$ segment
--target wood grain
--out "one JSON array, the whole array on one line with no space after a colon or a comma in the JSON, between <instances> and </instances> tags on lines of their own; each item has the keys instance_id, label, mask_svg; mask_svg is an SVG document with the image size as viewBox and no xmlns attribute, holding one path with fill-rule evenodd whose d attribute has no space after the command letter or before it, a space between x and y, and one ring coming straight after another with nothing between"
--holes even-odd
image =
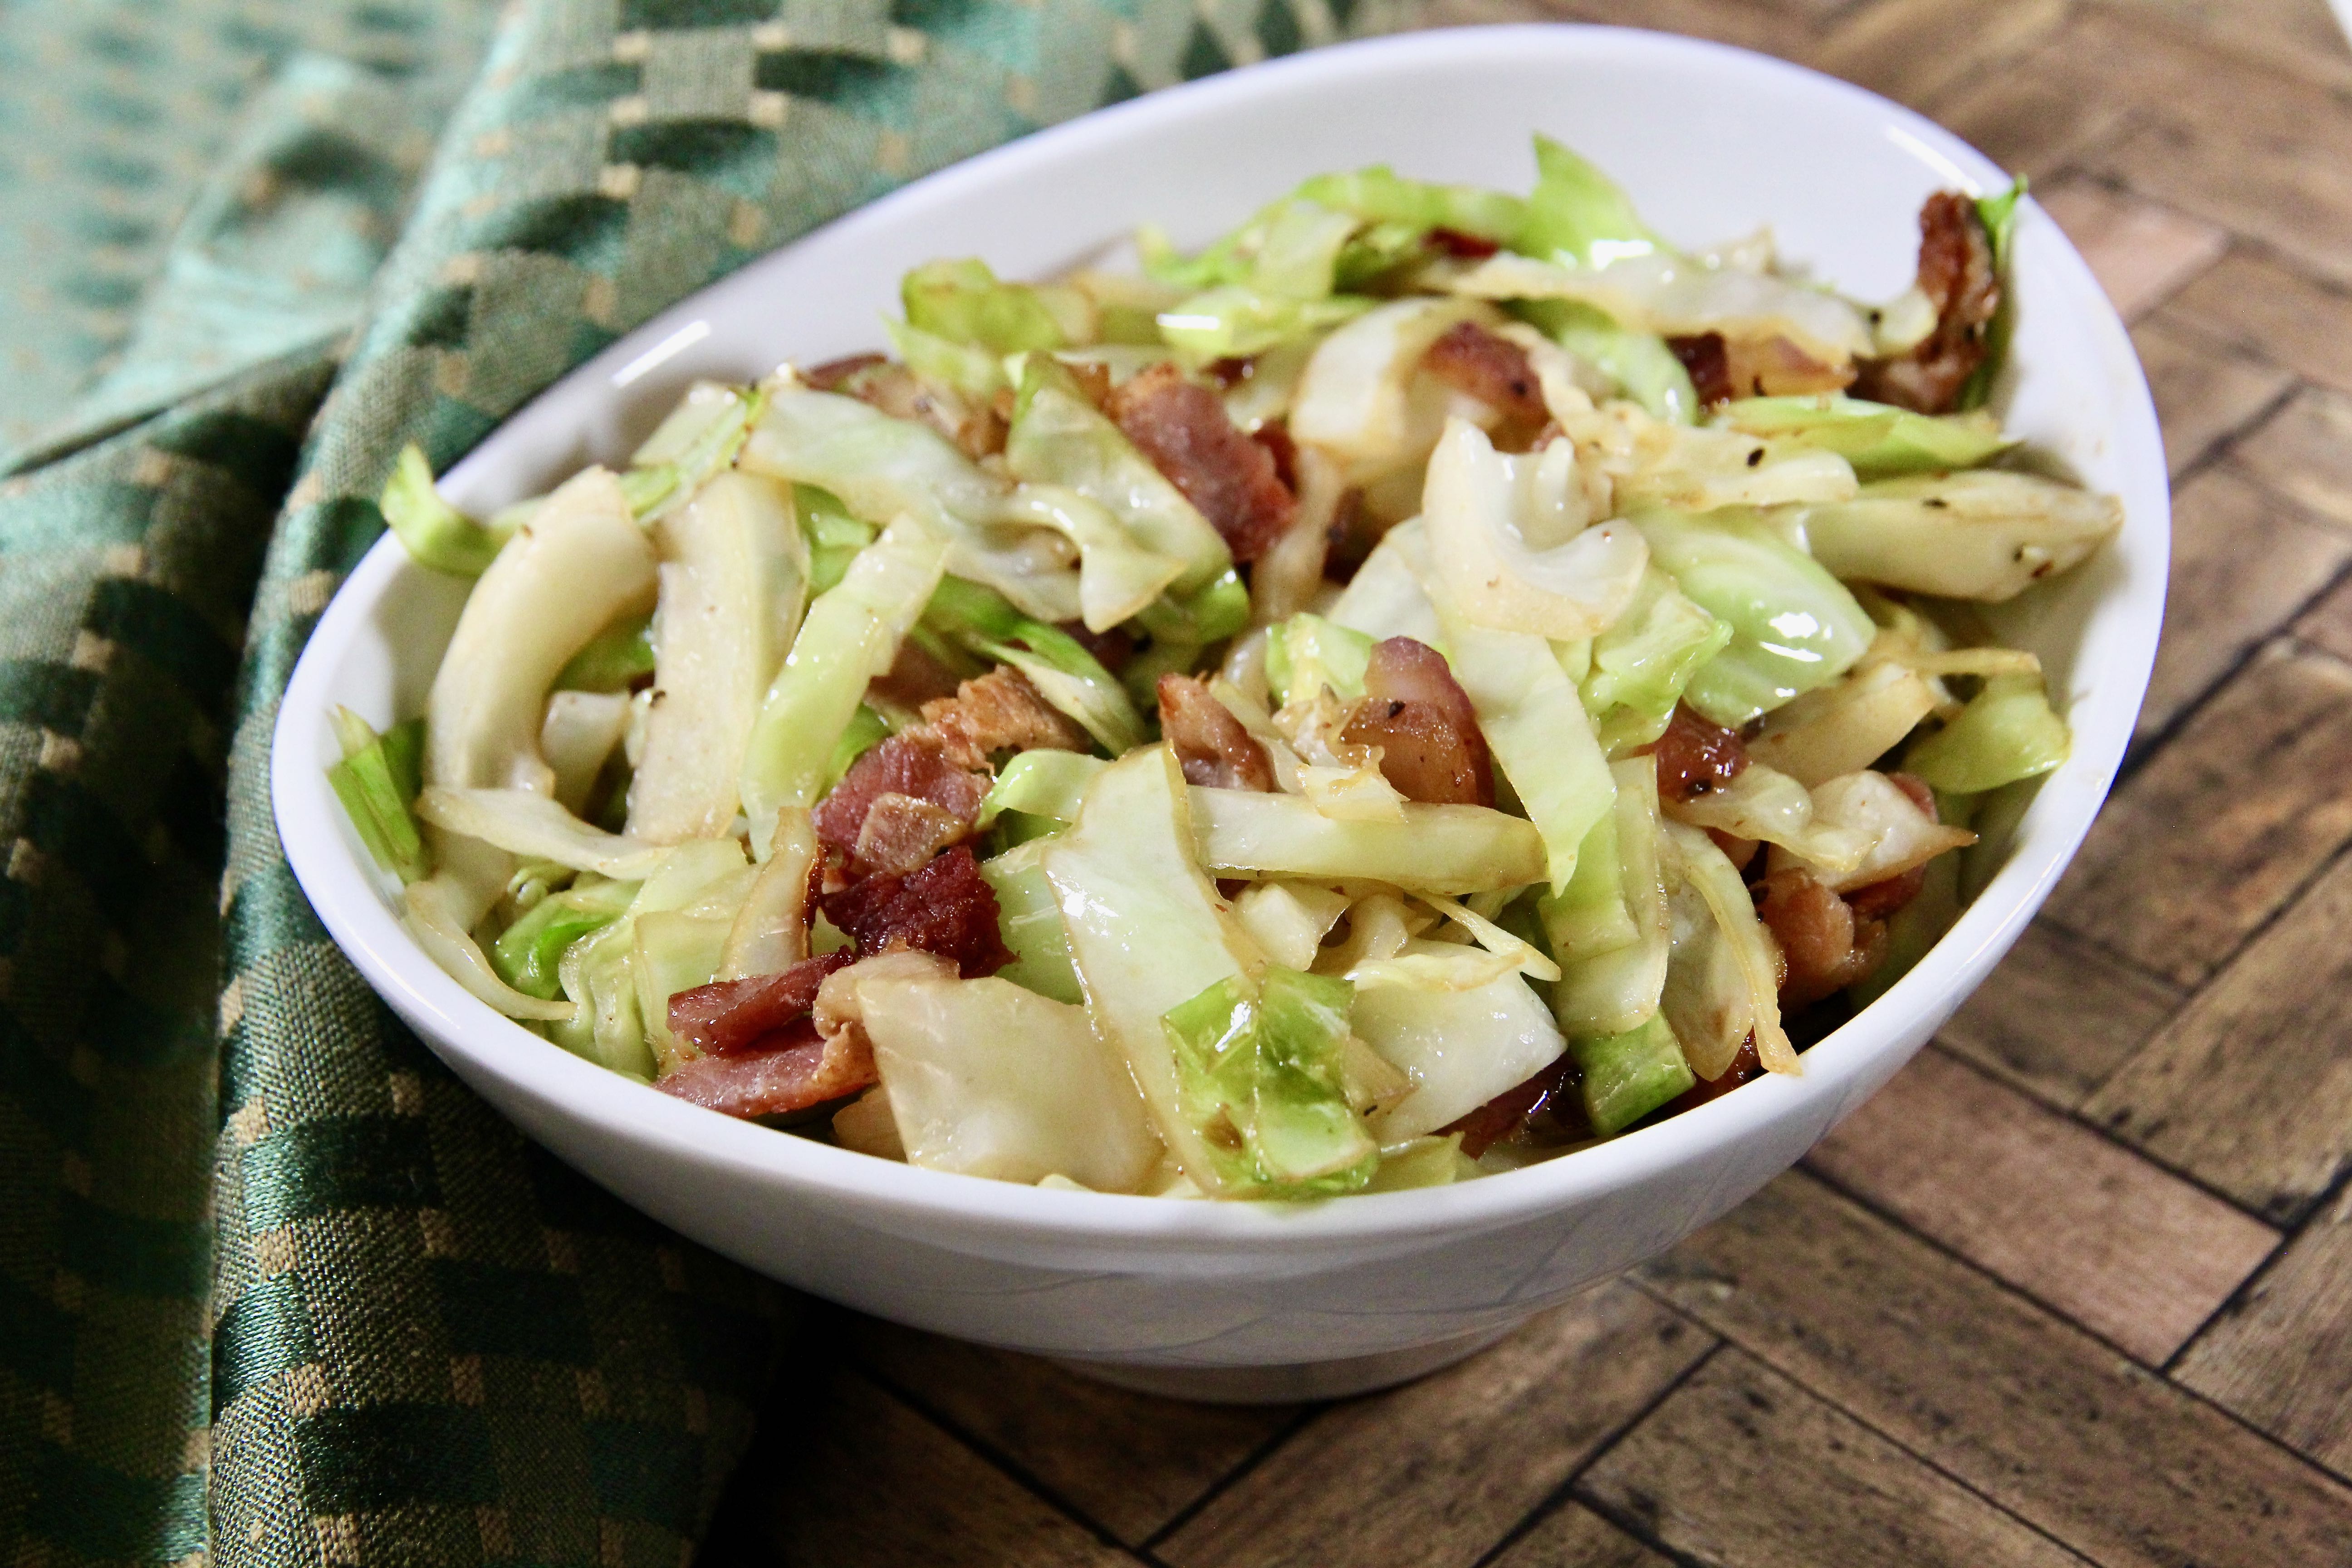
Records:
<instances>
[{"instance_id":1,"label":"wood grain","mask_svg":"<svg viewBox=\"0 0 2352 1568\"><path fill-rule=\"evenodd\" d=\"M845 1371L798 1383L790 1422L772 1411L759 1442L745 1458L704 1550L703 1562L759 1561L795 1568L1102 1568L1133 1563L986 1464L982 1458L862 1376Z\"/></svg>"},{"instance_id":2,"label":"wood grain","mask_svg":"<svg viewBox=\"0 0 2352 1568\"><path fill-rule=\"evenodd\" d=\"M2114 795L2050 904L2048 918L2182 985L2194 985L2219 967L2352 836L2352 794L2341 786L2352 771L2352 666L2279 646L2265 649Z\"/></svg>"},{"instance_id":3,"label":"wood grain","mask_svg":"<svg viewBox=\"0 0 2352 1568\"><path fill-rule=\"evenodd\" d=\"M2339 1563L2352 1531L2352 1491L2023 1298L1796 1172L1641 1274L1662 1297L1816 1394L2105 1568L2260 1568Z\"/></svg>"},{"instance_id":4,"label":"wood grain","mask_svg":"<svg viewBox=\"0 0 2352 1568\"><path fill-rule=\"evenodd\" d=\"M1925 1052L1814 1150L1807 1164L1844 1188L2152 1365L2161 1365L2274 1249L2277 1232L1938 1051Z\"/></svg>"},{"instance_id":5,"label":"wood grain","mask_svg":"<svg viewBox=\"0 0 2352 1568\"><path fill-rule=\"evenodd\" d=\"M1941 1044L1960 1057L2063 1110L2074 1108L2147 1041L2180 1004L2179 990L2097 950L2045 921L2031 926L1994 973L1938 1033Z\"/></svg>"},{"instance_id":6,"label":"wood grain","mask_svg":"<svg viewBox=\"0 0 2352 1568\"><path fill-rule=\"evenodd\" d=\"M2266 485L2341 528L2352 531L2352 398L2326 389L2314 388L2302 391L2238 446L2233 457L2246 470Z\"/></svg>"},{"instance_id":7,"label":"wood grain","mask_svg":"<svg viewBox=\"0 0 2352 1568\"><path fill-rule=\"evenodd\" d=\"M2215 1321L2181 1358L2175 1373L2180 1381L2342 1475L2352 1475L2352 1191L2347 1191L2315 1218L2279 1259Z\"/></svg>"},{"instance_id":8,"label":"wood grain","mask_svg":"<svg viewBox=\"0 0 2352 1568\"><path fill-rule=\"evenodd\" d=\"M2176 478L2210 457L2217 447L2276 405L2295 384L2293 374L2244 349L2220 343L2182 322L2179 312L2161 308L2135 327L2132 334L2158 410L2170 473Z\"/></svg>"},{"instance_id":9,"label":"wood grain","mask_svg":"<svg viewBox=\"0 0 2352 1568\"><path fill-rule=\"evenodd\" d=\"M1914 106L1925 105L1966 81L1990 73L2049 38L2064 23L2070 9L2068 0L1882 0L1859 9L1827 33L1808 63Z\"/></svg>"},{"instance_id":10,"label":"wood grain","mask_svg":"<svg viewBox=\"0 0 2352 1568\"><path fill-rule=\"evenodd\" d=\"M884 1382L941 1419L950 1429L1003 1457L1048 1492L1129 1544L1139 1544L1296 1419L1293 1407L1190 1405L1117 1389L1028 1356L957 1342L891 1325L862 1325L856 1341L857 1356Z\"/></svg>"},{"instance_id":11,"label":"wood grain","mask_svg":"<svg viewBox=\"0 0 2352 1568\"><path fill-rule=\"evenodd\" d=\"M1672 1568L1671 1560L1643 1545L1580 1503L1571 1502L1537 1521L1532 1528L1496 1559L1492 1568Z\"/></svg>"},{"instance_id":12,"label":"wood grain","mask_svg":"<svg viewBox=\"0 0 2352 1568\"><path fill-rule=\"evenodd\" d=\"M2084 1114L2258 1212L2291 1224L2326 1194L2352 1163L2352 1022L2343 1005L2352 985L2352 858L2342 859L2084 1106Z\"/></svg>"},{"instance_id":13,"label":"wood grain","mask_svg":"<svg viewBox=\"0 0 2352 1568\"><path fill-rule=\"evenodd\" d=\"M2175 500L2170 583L2157 663L2137 727L2143 738L2159 731L2332 583L2352 559L2352 535L2320 522L2229 467L2209 469L2181 489Z\"/></svg>"},{"instance_id":14,"label":"wood grain","mask_svg":"<svg viewBox=\"0 0 2352 1568\"><path fill-rule=\"evenodd\" d=\"M2297 619L2293 628L2294 635L2315 647L2341 659L2352 662L2352 581L2339 584Z\"/></svg>"},{"instance_id":15,"label":"wood grain","mask_svg":"<svg viewBox=\"0 0 2352 1568\"><path fill-rule=\"evenodd\" d=\"M2085 179L2073 178L2035 193L2035 197L2075 245L2120 315L2135 321L2220 258L2229 245L2228 231Z\"/></svg>"},{"instance_id":16,"label":"wood grain","mask_svg":"<svg viewBox=\"0 0 2352 1568\"><path fill-rule=\"evenodd\" d=\"M1622 1519L1690 1560L1733 1568L1979 1568L1990 1563L2021 1568L2082 1568L2086 1562L1746 1353L1728 1349L1714 1357L1579 1481L1578 1494L1612 1518Z\"/></svg>"},{"instance_id":17,"label":"wood grain","mask_svg":"<svg viewBox=\"0 0 2352 1568\"><path fill-rule=\"evenodd\" d=\"M2295 271L2276 259L2237 247L2224 259L2182 289L2170 306L2181 320L2222 341L2233 343L2321 384L2352 393L2352 292Z\"/></svg>"},{"instance_id":18,"label":"wood grain","mask_svg":"<svg viewBox=\"0 0 2352 1568\"><path fill-rule=\"evenodd\" d=\"M1629 1286L1614 1283L1543 1316L1479 1358L1404 1389L1335 1407L1307 1426L1155 1549L1173 1568L1272 1568L1276 1565L1426 1568L1470 1564L1710 1347L1712 1340Z\"/></svg>"}]
</instances>

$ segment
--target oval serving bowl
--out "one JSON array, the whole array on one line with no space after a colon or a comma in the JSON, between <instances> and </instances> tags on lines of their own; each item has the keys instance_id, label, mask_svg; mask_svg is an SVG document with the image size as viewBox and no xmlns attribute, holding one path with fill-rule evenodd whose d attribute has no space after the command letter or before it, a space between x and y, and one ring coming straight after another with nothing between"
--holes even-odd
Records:
<instances>
[{"instance_id":1,"label":"oval serving bowl","mask_svg":"<svg viewBox=\"0 0 2352 1568\"><path fill-rule=\"evenodd\" d=\"M1895 1072L1982 980L2027 923L2089 828L2133 730L2160 624L2169 533L2166 465L2146 384L2123 326L2054 223L2028 202L2016 232L2017 338L1996 404L2008 426L2126 504L2122 536L2087 566L1997 611L2002 640L2037 651L2074 725L2074 754L1972 854L1973 903L1915 971L1803 1058L1801 1077L1770 1076L1685 1114L1528 1170L1455 1185L1295 1206L1170 1201L1031 1188L906 1167L716 1115L589 1065L497 1015L441 973L411 939L325 782L337 702L380 724L419 711L467 584L414 566L388 536L361 563L323 616L291 680L275 735L271 785L285 852L320 919L370 983L464 1080L557 1154L658 1220L771 1276L861 1310L940 1332L1076 1360L1114 1381L1208 1398L1323 1397L1401 1380L1468 1352L1526 1317L1664 1249L1769 1181ZM2003 172L1935 124L1859 89L1741 50L1629 30L1532 26L1422 34L1332 48L1177 88L1068 123L933 175L744 268L634 331L513 416L445 479L445 494L478 514L544 488L588 461L623 458L696 377L751 381L788 358L808 363L877 346L903 271L933 258L981 255L1006 277L1049 277L1151 221L1201 245L1308 174L1388 162L1408 175L1526 189L1533 131L1553 134L1615 174L1662 233L1693 246L1773 226L1784 254L1859 298L1891 297L1911 279L1919 204L1935 189L1999 190Z\"/></svg>"}]
</instances>

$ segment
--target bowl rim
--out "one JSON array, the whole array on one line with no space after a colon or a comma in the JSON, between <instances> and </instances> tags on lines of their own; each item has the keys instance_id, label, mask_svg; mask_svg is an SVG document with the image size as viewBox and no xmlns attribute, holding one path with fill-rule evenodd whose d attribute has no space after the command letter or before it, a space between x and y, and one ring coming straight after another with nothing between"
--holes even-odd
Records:
<instances>
[{"instance_id":1,"label":"bowl rim","mask_svg":"<svg viewBox=\"0 0 2352 1568\"><path fill-rule=\"evenodd\" d=\"M295 876L334 942L431 1047L593 1132L711 1175L733 1175L929 1231L951 1221L979 1251L990 1237L1053 1236L1073 1243L1143 1241L1181 1251L1320 1251L1489 1230L1643 1184L1783 1124L1817 1118L1825 1129L1886 1075L1877 1070L1919 1019L1966 998L2024 928L2086 835L2123 759L2153 665L2169 548L2169 490L2152 401L2126 331L2081 257L2030 197L2020 220L2042 229L2040 264L2083 312L2104 367L2119 371L2113 432L2133 479L2156 481L2115 544L2132 570L2105 595L2135 611L2086 627L2082 650L2127 679L2132 700L2074 715L2074 753L2045 782L2032 829L1916 968L1804 1056L1801 1076L1772 1075L1653 1126L1513 1173L1444 1186L1302 1204L1188 1202L1023 1185L884 1161L704 1110L577 1058L497 1014L438 968L402 929L319 768L332 679L387 589L410 566L393 535L383 536L339 589L310 637L284 694L271 739L271 798L280 841ZM1871 110L1925 157L1981 193L2006 179L1991 161L1926 117L1850 83L1736 47L1633 28L1528 23L1412 34L1330 46L1173 87L1038 132L914 182L796 240L890 223L975 173L1050 172L1055 160L1097 138L1147 132L1306 84L1543 51L1583 68L1613 52L1781 79ZM636 363L672 340L722 279L667 308L538 395L539 399ZM495 430L451 477L495 447Z\"/></svg>"}]
</instances>

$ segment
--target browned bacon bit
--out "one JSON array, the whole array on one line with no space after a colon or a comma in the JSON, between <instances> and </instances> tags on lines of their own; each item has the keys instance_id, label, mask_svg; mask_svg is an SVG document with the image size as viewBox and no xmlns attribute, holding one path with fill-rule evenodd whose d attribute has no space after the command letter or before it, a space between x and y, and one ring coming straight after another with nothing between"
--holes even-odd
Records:
<instances>
[{"instance_id":1,"label":"browned bacon bit","mask_svg":"<svg viewBox=\"0 0 2352 1568\"><path fill-rule=\"evenodd\" d=\"M1421 367L1442 382L1493 407L1509 419L1538 425L1548 417L1537 374L1524 349L1472 321L1462 321L1436 340L1423 356Z\"/></svg>"},{"instance_id":2,"label":"browned bacon bit","mask_svg":"<svg viewBox=\"0 0 2352 1568\"><path fill-rule=\"evenodd\" d=\"M799 372L800 380L814 390L835 392L860 372L888 363L887 357L878 353L861 353L836 359Z\"/></svg>"},{"instance_id":3,"label":"browned bacon bit","mask_svg":"<svg viewBox=\"0 0 2352 1568\"><path fill-rule=\"evenodd\" d=\"M1923 863L1894 877L1849 890L1844 896L1858 916L1885 920L1909 904L1923 889L1928 868ZM1899 773L1887 775L1890 781L1917 805L1932 823L1939 819L1932 788L1915 775Z\"/></svg>"},{"instance_id":4,"label":"browned bacon bit","mask_svg":"<svg viewBox=\"0 0 2352 1568\"><path fill-rule=\"evenodd\" d=\"M1710 406L1735 396L1725 339L1718 333L1667 338L1667 345L1690 375L1700 404Z\"/></svg>"},{"instance_id":5,"label":"browned bacon bit","mask_svg":"<svg viewBox=\"0 0 2352 1568\"><path fill-rule=\"evenodd\" d=\"M999 934L999 905L993 890L981 876L969 845L958 844L908 875L871 875L822 899L822 910L835 926L853 938L862 957L906 948L930 952L956 963L966 978L991 974L1012 960Z\"/></svg>"},{"instance_id":6,"label":"browned bacon bit","mask_svg":"<svg viewBox=\"0 0 2352 1568\"><path fill-rule=\"evenodd\" d=\"M848 860L858 874L909 874L923 866L939 851L970 835L974 825L971 819L926 800L887 792L871 803Z\"/></svg>"},{"instance_id":7,"label":"browned bacon bit","mask_svg":"<svg viewBox=\"0 0 2352 1568\"><path fill-rule=\"evenodd\" d=\"M1783 1008L1795 1009L1831 995L1871 974L1886 954L1887 932L1882 920L1857 917L1853 906L1803 868L1792 868L1773 873L1757 887L1759 917L1778 941L1786 967L1780 993Z\"/></svg>"},{"instance_id":8,"label":"browned bacon bit","mask_svg":"<svg viewBox=\"0 0 2352 1568\"><path fill-rule=\"evenodd\" d=\"M870 1047L861 1031L846 1031L830 1039L818 1038L814 1023L803 1019L788 1032L780 1048L722 1056L707 1056L685 1062L656 1081L655 1088L677 1098L740 1119L778 1115L806 1110L868 1089L879 1080Z\"/></svg>"},{"instance_id":9,"label":"browned bacon bit","mask_svg":"<svg viewBox=\"0 0 2352 1568\"><path fill-rule=\"evenodd\" d=\"M914 731L887 739L859 758L840 782L815 807L812 816L822 842L846 854L856 851L869 810L882 795L894 795L928 802L968 822L976 820L989 781L956 764L936 736Z\"/></svg>"},{"instance_id":10,"label":"browned bacon bit","mask_svg":"<svg viewBox=\"0 0 2352 1568\"><path fill-rule=\"evenodd\" d=\"M1126 667L1135 653L1134 640L1123 627L1116 626L1098 633L1087 628L1083 622L1075 620L1057 624L1057 627L1081 645L1109 673L1118 676Z\"/></svg>"},{"instance_id":11,"label":"browned bacon bit","mask_svg":"<svg viewBox=\"0 0 2352 1568\"><path fill-rule=\"evenodd\" d=\"M1198 679L1169 672L1160 676L1156 688L1162 734L1176 754L1188 784L1199 786L1268 792L1276 787L1267 751Z\"/></svg>"},{"instance_id":12,"label":"browned bacon bit","mask_svg":"<svg viewBox=\"0 0 2352 1568\"><path fill-rule=\"evenodd\" d=\"M1907 356L1864 363L1855 389L1857 395L1931 414L1948 412L1985 356L1987 333L2000 304L2001 290L1990 244L1972 202L1957 193L1942 192L1930 196L1922 209L1917 286L1937 310L1937 324L1930 336Z\"/></svg>"},{"instance_id":13,"label":"browned bacon bit","mask_svg":"<svg viewBox=\"0 0 2352 1568\"><path fill-rule=\"evenodd\" d=\"M1382 775L1405 797L1420 802L1491 806L1495 798L1491 758L1474 708L1442 655L1413 638L1391 637L1372 647L1365 677L1365 698L1341 735L1344 742L1381 747Z\"/></svg>"},{"instance_id":14,"label":"browned bacon bit","mask_svg":"<svg viewBox=\"0 0 2352 1568\"><path fill-rule=\"evenodd\" d=\"M848 952L804 959L778 973L714 983L674 994L667 1002L669 1029L707 1055L726 1055L755 1048L810 1013L825 975L851 962Z\"/></svg>"},{"instance_id":15,"label":"browned bacon bit","mask_svg":"<svg viewBox=\"0 0 2352 1568\"><path fill-rule=\"evenodd\" d=\"M1009 666L1000 666L985 675L962 682L952 698L934 699L920 705L925 728L939 739L950 762L970 770L984 768L992 752L1043 749L1087 751L1088 739L1074 721L1047 704L1024 675Z\"/></svg>"},{"instance_id":16,"label":"browned bacon bit","mask_svg":"<svg viewBox=\"0 0 2352 1568\"><path fill-rule=\"evenodd\" d=\"M1448 256L1463 259L1483 259L1496 255L1500 248L1498 242L1481 237L1445 227L1439 227L1429 231L1428 239L1433 246Z\"/></svg>"},{"instance_id":17,"label":"browned bacon bit","mask_svg":"<svg viewBox=\"0 0 2352 1568\"><path fill-rule=\"evenodd\" d=\"M1342 491L1334 508L1332 518L1327 528L1323 575L1328 580L1344 584L1349 582L1380 542L1381 528L1364 504L1362 489L1351 487Z\"/></svg>"},{"instance_id":18,"label":"browned bacon bit","mask_svg":"<svg viewBox=\"0 0 2352 1568\"><path fill-rule=\"evenodd\" d=\"M1698 1079L1692 1089L1686 1091L1674 1102L1673 1110L1678 1113L1720 1097L1732 1089L1762 1075L1763 1071L1751 1032L1723 1075L1714 1079Z\"/></svg>"},{"instance_id":19,"label":"browned bacon bit","mask_svg":"<svg viewBox=\"0 0 2352 1568\"><path fill-rule=\"evenodd\" d=\"M1573 1107L1573 1115L1569 1114L1576 1076L1573 1059L1565 1055L1528 1079L1442 1129L1439 1132L1462 1134L1461 1152L1474 1159L1530 1122L1546 1118L1572 1126L1582 1121L1581 1105Z\"/></svg>"},{"instance_id":20,"label":"browned bacon bit","mask_svg":"<svg viewBox=\"0 0 2352 1568\"><path fill-rule=\"evenodd\" d=\"M1173 364L1160 363L1143 370L1112 393L1106 411L1129 438L1217 530L1237 562L1255 561L1287 531L1297 512L1297 496L1278 478L1274 454L1232 424L1217 394L1191 381Z\"/></svg>"},{"instance_id":21,"label":"browned bacon bit","mask_svg":"<svg viewBox=\"0 0 2352 1568\"><path fill-rule=\"evenodd\" d=\"M1738 733L1710 723L1685 706L1677 706L1668 727L1654 748L1661 799L1684 805L1731 783L1747 768L1749 760Z\"/></svg>"},{"instance_id":22,"label":"browned bacon bit","mask_svg":"<svg viewBox=\"0 0 2352 1568\"><path fill-rule=\"evenodd\" d=\"M1297 446L1287 433L1286 420L1274 420L1264 424L1251 434L1251 438L1265 447L1274 458L1276 475L1282 484L1294 491L1297 489Z\"/></svg>"},{"instance_id":23,"label":"browned bacon bit","mask_svg":"<svg viewBox=\"0 0 2352 1568\"><path fill-rule=\"evenodd\" d=\"M1798 396L1839 392L1851 384L1857 374L1851 363L1830 365L1816 362L1783 336L1764 339L1744 339L1729 342L1726 349L1726 380L1738 396Z\"/></svg>"}]
</instances>

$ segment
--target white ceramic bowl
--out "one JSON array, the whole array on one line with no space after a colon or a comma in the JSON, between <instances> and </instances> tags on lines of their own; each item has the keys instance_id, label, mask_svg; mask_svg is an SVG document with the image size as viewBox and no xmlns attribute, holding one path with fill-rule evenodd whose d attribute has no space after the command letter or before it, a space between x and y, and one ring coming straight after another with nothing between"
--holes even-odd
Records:
<instances>
[{"instance_id":1,"label":"white ceramic bowl","mask_svg":"<svg viewBox=\"0 0 2352 1568\"><path fill-rule=\"evenodd\" d=\"M2056 225L2029 203L2017 229L2018 338L2001 403L2008 425L2125 500L2127 521L2116 546L2005 616L2004 632L2039 653L2071 707L2076 747L2007 835L1977 850L1983 889L1944 941L1885 997L1804 1056L1801 1077L1769 1077L1683 1116L1537 1168L1450 1187L1297 1206L1181 1203L1025 1188L889 1163L715 1115L593 1067L499 1016L446 976L414 943L325 784L331 703L346 703L376 723L419 711L465 585L412 566L389 537L369 554L326 612L292 680L275 737L273 791L285 850L326 927L373 984L467 1082L560 1156L664 1223L772 1277L862 1310L945 1333L1082 1361L1116 1380L1211 1397L1329 1395L1401 1379L1466 1352L1531 1313L1663 1250L1756 1191L1890 1077L1981 981L2024 926L2085 834L2131 734L2159 626L2169 542L2166 469L2147 391L2125 331ZM1749 53L1638 31L1538 26L1413 35L1313 53L1163 92L1039 134L922 181L743 269L635 331L520 413L447 477L446 491L479 510L540 489L586 461L624 455L695 376L751 380L788 357L808 363L876 345L902 271L932 257L980 254L1010 277L1048 275L1149 220L1200 244L1309 174L1385 162L1412 175L1527 188L1533 130L1557 135L1619 177L1666 236L1695 245L1774 226L1785 254L1861 297L1892 296L1911 278L1919 203L1936 188L2000 189L2001 171L1928 121L1853 87Z\"/></svg>"}]
</instances>

